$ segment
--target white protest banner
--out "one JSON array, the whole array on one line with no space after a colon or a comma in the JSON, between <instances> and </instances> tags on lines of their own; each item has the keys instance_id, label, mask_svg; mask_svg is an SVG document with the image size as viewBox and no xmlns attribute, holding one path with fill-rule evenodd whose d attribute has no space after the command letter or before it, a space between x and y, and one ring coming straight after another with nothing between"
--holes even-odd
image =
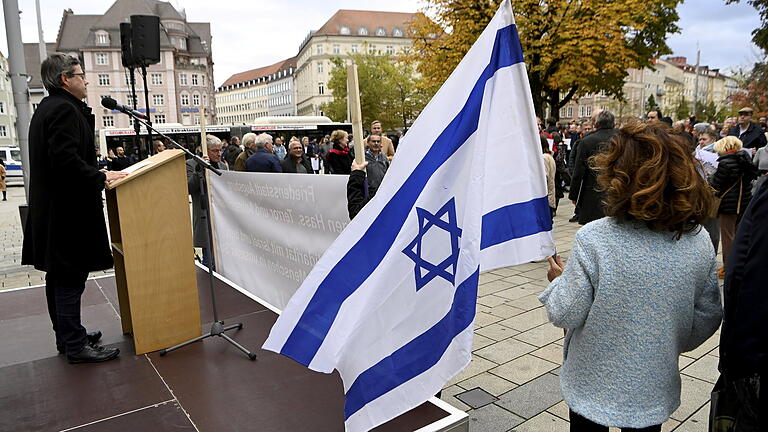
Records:
<instances>
[{"instance_id":1,"label":"white protest banner","mask_svg":"<svg viewBox=\"0 0 768 432\"><path fill-rule=\"evenodd\" d=\"M224 171L222 176L209 175L213 229L218 273L274 306L282 310L320 257L349 222L346 204L346 176L256 173Z\"/></svg>"}]
</instances>

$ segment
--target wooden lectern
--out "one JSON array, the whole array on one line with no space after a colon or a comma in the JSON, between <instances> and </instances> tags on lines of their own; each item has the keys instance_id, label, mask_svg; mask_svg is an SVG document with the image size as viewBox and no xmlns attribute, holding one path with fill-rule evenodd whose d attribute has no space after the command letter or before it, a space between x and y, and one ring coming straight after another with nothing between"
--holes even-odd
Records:
<instances>
[{"instance_id":1,"label":"wooden lectern","mask_svg":"<svg viewBox=\"0 0 768 432\"><path fill-rule=\"evenodd\" d=\"M106 191L110 233L115 264L115 275L123 333L133 333L136 354L143 354L172 346L202 335L197 283L194 264L192 234L184 153L179 150L166 150L138 163L145 165L109 185Z\"/></svg>"}]
</instances>

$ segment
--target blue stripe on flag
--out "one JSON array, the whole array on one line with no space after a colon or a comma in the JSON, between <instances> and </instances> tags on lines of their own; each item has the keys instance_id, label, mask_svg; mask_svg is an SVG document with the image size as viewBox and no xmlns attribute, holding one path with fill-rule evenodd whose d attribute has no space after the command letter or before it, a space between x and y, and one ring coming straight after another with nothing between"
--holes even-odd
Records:
<instances>
[{"instance_id":1,"label":"blue stripe on flag","mask_svg":"<svg viewBox=\"0 0 768 432\"><path fill-rule=\"evenodd\" d=\"M520 203L512 204L493 211L483 216L482 223L481 250L514 239L532 235L541 232L550 231L552 227L551 213L547 196Z\"/></svg>"},{"instance_id":2,"label":"blue stripe on flag","mask_svg":"<svg viewBox=\"0 0 768 432\"><path fill-rule=\"evenodd\" d=\"M360 239L330 271L318 287L282 348L281 353L307 366L311 363L335 319L342 304L375 270L389 250L422 191L434 172L458 150L477 129L486 81L500 69L523 62L522 50L515 24L497 31L493 49L489 64L475 84L463 108L437 138L421 161L382 210Z\"/></svg>"},{"instance_id":3,"label":"blue stripe on flag","mask_svg":"<svg viewBox=\"0 0 768 432\"><path fill-rule=\"evenodd\" d=\"M453 339L470 325L475 315L475 305L479 275L479 268L457 288L451 309L437 324L359 375L347 392L345 398L345 419L347 419L364 406L384 394L430 369L441 359Z\"/></svg>"}]
</instances>

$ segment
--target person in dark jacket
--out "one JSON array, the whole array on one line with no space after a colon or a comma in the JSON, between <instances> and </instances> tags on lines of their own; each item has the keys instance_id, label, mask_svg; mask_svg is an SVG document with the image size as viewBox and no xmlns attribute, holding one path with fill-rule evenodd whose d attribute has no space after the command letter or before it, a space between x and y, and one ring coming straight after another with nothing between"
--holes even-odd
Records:
<instances>
[{"instance_id":1,"label":"person in dark jacket","mask_svg":"<svg viewBox=\"0 0 768 432\"><path fill-rule=\"evenodd\" d=\"M361 210L376 194L377 188L369 186L366 176L366 167L369 163L366 161L359 165L353 160L351 163L351 171L347 185L347 203L350 220L352 220Z\"/></svg>"},{"instance_id":2,"label":"person in dark jacket","mask_svg":"<svg viewBox=\"0 0 768 432\"><path fill-rule=\"evenodd\" d=\"M718 212L720 224L723 259L725 264L728 259L731 247L741 216L746 209L752 197L751 192L751 183L757 176L757 170L752 163L751 158L742 148L742 143L737 137L729 136L716 142L713 149L720 155L718 159L718 166L711 180L712 187L716 190L716 194L721 200ZM727 270L725 266L719 269L719 277L723 278Z\"/></svg>"},{"instance_id":3,"label":"person in dark jacket","mask_svg":"<svg viewBox=\"0 0 768 432\"><path fill-rule=\"evenodd\" d=\"M753 149L752 155L758 149L763 147L766 145L767 141L765 134L758 124L752 122L753 108L745 107L738 110L738 123L730 128L728 135L737 137L741 140L743 148Z\"/></svg>"},{"instance_id":4,"label":"person in dark jacket","mask_svg":"<svg viewBox=\"0 0 768 432\"><path fill-rule=\"evenodd\" d=\"M343 130L336 130L331 135L332 147L328 154L328 164L331 174L350 174L352 158L348 144L349 141L347 132Z\"/></svg>"},{"instance_id":5,"label":"person in dark jacket","mask_svg":"<svg viewBox=\"0 0 768 432\"><path fill-rule=\"evenodd\" d=\"M745 430L768 431L768 326L765 321L768 316L768 292L765 288L768 277L768 267L765 260L768 255L768 224L768 184L764 183L745 211L739 226L727 264L728 270L724 286L724 318L720 338L719 352L721 377L717 382L741 388L735 396L740 400L727 401L741 409L735 416L729 415L729 422L735 419Z\"/></svg>"},{"instance_id":6,"label":"person in dark jacket","mask_svg":"<svg viewBox=\"0 0 768 432\"><path fill-rule=\"evenodd\" d=\"M29 143L30 173L28 216L26 222L22 256L22 263L46 272L46 298L59 352L66 354L70 363L85 363L106 361L118 357L119 349L94 346L101 336L101 332L87 333L81 322L81 299L89 272L110 269L113 264L103 211L101 192L107 183L125 177L125 173L97 169L96 153L94 143L95 118L91 109L81 100L87 97L87 82L78 58L55 52L41 64L41 78L49 94L39 105L30 122Z\"/></svg>"},{"instance_id":7,"label":"person in dark jacket","mask_svg":"<svg viewBox=\"0 0 768 432\"><path fill-rule=\"evenodd\" d=\"M192 199L193 227L193 240L194 246L202 248L202 264L206 266L212 265L212 269L216 270L215 262L211 263L211 255L209 246L208 223L202 198L201 184L201 178L204 174L204 168L194 159L190 159L186 161L186 167L188 186L188 191ZM206 135L206 141L207 155L209 163L215 168L222 170L229 170L227 163L222 158L222 143L218 137L211 135Z\"/></svg>"},{"instance_id":8,"label":"person in dark jacket","mask_svg":"<svg viewBox=\"0 0 768 432\"><path fill-rule=\"evenodd\" d=\"M366 170L367 180L370 187L377 188L379 187L390 165L390 161L382 151L382 141L383 137L381 135L371 134L366 140L368 147L365 153L365 160L368 162Z\"/></svg>"},{"instance_id":9,"label":"person in dark jacket","mask_svg":"<svg viewBox=\"0 0 768 432\"><path fill-rule=\"evenodd\" d=\"M292 140L289 144L289 152L281 162L282 171L285 173L298 173L309 174L313 173L310 161L304 156L303 147L301 143L297 140Z\"/></svg>"},{"instance_id":10,"label":"person in dark jacket","mask_svg":"<svg viewBox=\"0 0 768 432\"><path fill-rule=\"evenodd\" d=\"M599 111L592 116L596 131L584 137L579 144L574 162L574 169L568 198L579 207L578 223L583 225L603 217L604 213L602 201L602 194L597 188L596 173L589 167L589 159L603 150L616 133L614 128L615 118L610 111Z\"/></svg>"},{"instance_id":11,"label":"person in dark jacket","mask_svg":"<svg viewBox=\"0 0 768 432\"><path fill-rule=\"evenodd\" d=\"M240 139L236 136L231 137L229 145L226 146L224 151L222 157L227 163L229 167L234 168L236 159L243 151L240 145Z\"/></svg>"},{"instance_id":12,"label":"person in dark jacket","mask_svg":"<svg viewBox=\"0 0 768 432\"><path fill-rule=\"evenodd\" d=\"M256 150L246 161L246 171L251 172L282 172L282 168L279 161L272 151L272 138L269 134L263 133L257 136L254 142Z\"/></svg>"}]
</instances>

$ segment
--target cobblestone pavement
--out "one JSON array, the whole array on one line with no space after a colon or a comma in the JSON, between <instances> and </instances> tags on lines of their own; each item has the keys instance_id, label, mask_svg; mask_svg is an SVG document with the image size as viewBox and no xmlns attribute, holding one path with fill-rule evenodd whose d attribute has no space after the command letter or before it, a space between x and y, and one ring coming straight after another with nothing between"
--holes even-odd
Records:
<instances>
[{"instance_id":1,"label":"cobblestone pavement","mask_svg":"<svg viewBox=\"0 0 768 432\"><path fill-rule=\"evenodd\" d=\"M32 286L44 284L45 273L34 269L32 266L21 266L21 254L23 238L18 207L26 202L23 186L17 185L9 185L7 193L8 201L0 201L0 245L3 245L0 249L0 291L13 288ZM91 277L114 273L113 270L91 273Z\"/></svg>"},{"instance_id":2,"label":"cobblestone pavement","mask_svg":"<svg viewBox=\"0 0 768 432\"><path fill-rule=\"evenodd\" d=\"M560 393L558 372L562 361L563 331L548 323L546 314L537 297L547 285L546 274L548 263L527 263L481 274L480 281L472 362L463 372L448 383L442 394L443 400L469 413L473 432L553 432L568 431L568 409ZM699 348L680 357L680 368L682 372L682 404L663 427L663 431L690 432L707 431L710 392L717 377L719 331ZM9 187L9 201L0 203L0 240L3 246L0 256L0 290L42 284L44 274L20 263L22 237L17 206L25 202L23 187ZM563 204L555 222L556 249L567 259L578 224L566 222L573 212L573 206L562 199ZM111 272L99 272L92 275L102 275Z\"/></svg>"}]
</instances>

